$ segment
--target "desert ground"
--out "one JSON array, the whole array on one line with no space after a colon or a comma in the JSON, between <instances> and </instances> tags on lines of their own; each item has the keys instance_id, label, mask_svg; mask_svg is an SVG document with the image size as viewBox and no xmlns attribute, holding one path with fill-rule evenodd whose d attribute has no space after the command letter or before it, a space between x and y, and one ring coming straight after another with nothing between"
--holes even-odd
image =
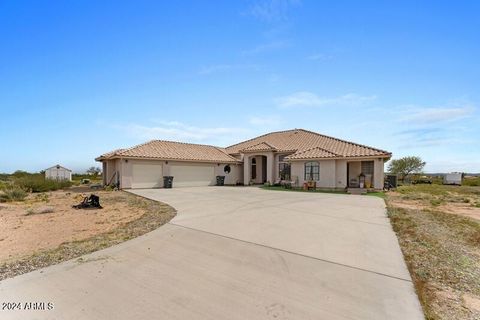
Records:
<instances>
[{"instance_id":1,"label":"desert ground","mask_svg":"<svg viewBox=\"0 0 480 320\"><path fill-rule=\"evenodd\" d=\"M170 220L175 214L174 209L169 206L149 200L121 191L94 191L100 198L101 209L75 209L71 206L80 203L84 197L88 196L93 191L83 188L74 188L50 192L29 194L26 200L22 202L14 202L0 203L0 279L36 269L68 259L118 243L152 230Z\"/></svg>"},{"instance_id":2,"label":"desert ground","mask_svg":"<svg viewBox=\"0 0 480 320\"><path fill-rule=\"evenodd\" d=\"M404 186L386 194L388 210L392 225L395 230L427 319L480 319L480 187L429 185L419 185L415 186Z\"/></svg>"}]
</instances>

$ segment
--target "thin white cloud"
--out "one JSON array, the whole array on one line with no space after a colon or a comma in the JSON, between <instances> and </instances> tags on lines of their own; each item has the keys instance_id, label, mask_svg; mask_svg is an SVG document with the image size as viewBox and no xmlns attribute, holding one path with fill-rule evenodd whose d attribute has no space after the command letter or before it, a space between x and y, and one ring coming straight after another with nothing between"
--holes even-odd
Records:
<instances>
[{"instance_id":1,"label":"thin white cloud","mask_svg":"<svg viewBox=\"0 0 480 320\"><path fill-rule=\"evenodd\" d=\"M450 148L454 148L463 145L471 145L475 143L471 138L469 132L471 128L463 122L474 115L475 109L473 105L464 101L457 101L446 106L436 107L424 107L416 105L398 106L399 111L394 112L390 118L396 119L397 124L405 129L394 134L401 149Z\"/></svg>"},{"instance_id":2,"label":"thin white cloud","mask_svg":"<svg viewBox=\"0 0 480 320\"><path fill-rule=\"evenodd\" d=\"M288 20L290 10L300 4L300 0L257 0L251 6L247 12L247 14L252 16L264 22L279 22L283 21Z\"/></svg>"},{"instance_id":3,"label":"thin white cloud","mask_svg":"<svg viewBox=\"0 0 480 320\"><path fill-rule=\"evenodd\" d=\"M191 141L200 142L209 140L210 141L217 141L226 136L234 136L240 134L244 134L246 130L241 128L225 127L203 127L191 126L180 122L174 121L164 122L166 121L158 121L157 125L149 126L132 123L115 127L136 138L148 140L153 139L184 141Z\"/></svg>"},{"instance_id":4,"label":"thin white cloud","mask_svg":"<svg viewBox=\"0 0 480 320\"><path fill-rule=\"evenodd\" d=\"M454 107L426 107L412 106L404 107L403 115L398 119L402 122L425 123L451 122L466 118L473 114L475 109L472 105L468 104L467 105Z\"/></svg>"},{"instance_id":5,"label":"thin white cloud","mask_svg":"<svg viewBox=\"0 0 480 320\"><path fill-rule=\"evenodd\" d=\"M313 107L321 107L331 105L337 105L350 106L361 105L376 99L376 95L367 96L363 96L356 94L351 93L336 97L327 98L321 97L311 92L305 91L300 91L287 96L280 97L275 99L277 106L283 108Z\"/></svg>"}]
</instances>

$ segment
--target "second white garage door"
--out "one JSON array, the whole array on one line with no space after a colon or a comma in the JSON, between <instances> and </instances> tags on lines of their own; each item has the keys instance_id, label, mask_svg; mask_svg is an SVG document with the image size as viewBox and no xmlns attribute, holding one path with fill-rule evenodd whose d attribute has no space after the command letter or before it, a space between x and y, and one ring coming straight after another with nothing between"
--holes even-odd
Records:
<instances>
[{"instance_id":1,"label":"second white garage door","mask_svg":"<svg viewBox=\"0 0 480 320\"><path fill-rule=\"evenodd\" d=\"M162 164L132 164L132 183L131 188L158 188L163 186L163 179Z\"/></svg>"},{"instance_id":2,"label":"second white garage door","mask_svg":"<svg viewBox=\"0 0 480 320\"><path fill-rule=\"evenodd\" d=\"M170 169L170 175L174 177L173 182L173 187L194 186L206 186L215 184L215 180L214 169L213 165L207 166L199 166L179 165L177 166L172 166Z\"/></svg>"}]
</instances>

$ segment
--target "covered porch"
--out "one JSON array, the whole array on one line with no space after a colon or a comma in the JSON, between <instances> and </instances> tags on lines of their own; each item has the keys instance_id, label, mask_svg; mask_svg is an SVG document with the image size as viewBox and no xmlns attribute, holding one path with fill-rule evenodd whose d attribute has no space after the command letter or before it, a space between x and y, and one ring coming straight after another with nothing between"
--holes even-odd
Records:
<instances>
[{"instance_id":1,"label":"covered porch","mask_svg":"<svg viewBox=\"0 0 480 320\"><path fill-rule=\"evenodd\" d=\"M383 189L384 172L383 167L384 163L383 159L371 159L369 160L359 160L347 161L346 166L347 176L346 187L349 189L364 189L368 190L375 189Z\"/></svg>"}]
</instances>

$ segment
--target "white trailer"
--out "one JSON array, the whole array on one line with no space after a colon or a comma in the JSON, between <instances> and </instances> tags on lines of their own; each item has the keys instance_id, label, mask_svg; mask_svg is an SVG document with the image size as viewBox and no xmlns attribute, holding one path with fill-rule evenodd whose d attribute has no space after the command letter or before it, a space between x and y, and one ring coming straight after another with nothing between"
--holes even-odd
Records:
<instances>
[{"instance_id":1,"label":"white trailer","mask_svg":"<svg viewBox=\"0 0 480 320\"><path fill-rule=\"evenodd\" d=\"M462 183L462 173L459 173L455 172L453 173L448 173L444 175L443 184L446 185L461 185Z\"/></svg>"}]
</instances>

